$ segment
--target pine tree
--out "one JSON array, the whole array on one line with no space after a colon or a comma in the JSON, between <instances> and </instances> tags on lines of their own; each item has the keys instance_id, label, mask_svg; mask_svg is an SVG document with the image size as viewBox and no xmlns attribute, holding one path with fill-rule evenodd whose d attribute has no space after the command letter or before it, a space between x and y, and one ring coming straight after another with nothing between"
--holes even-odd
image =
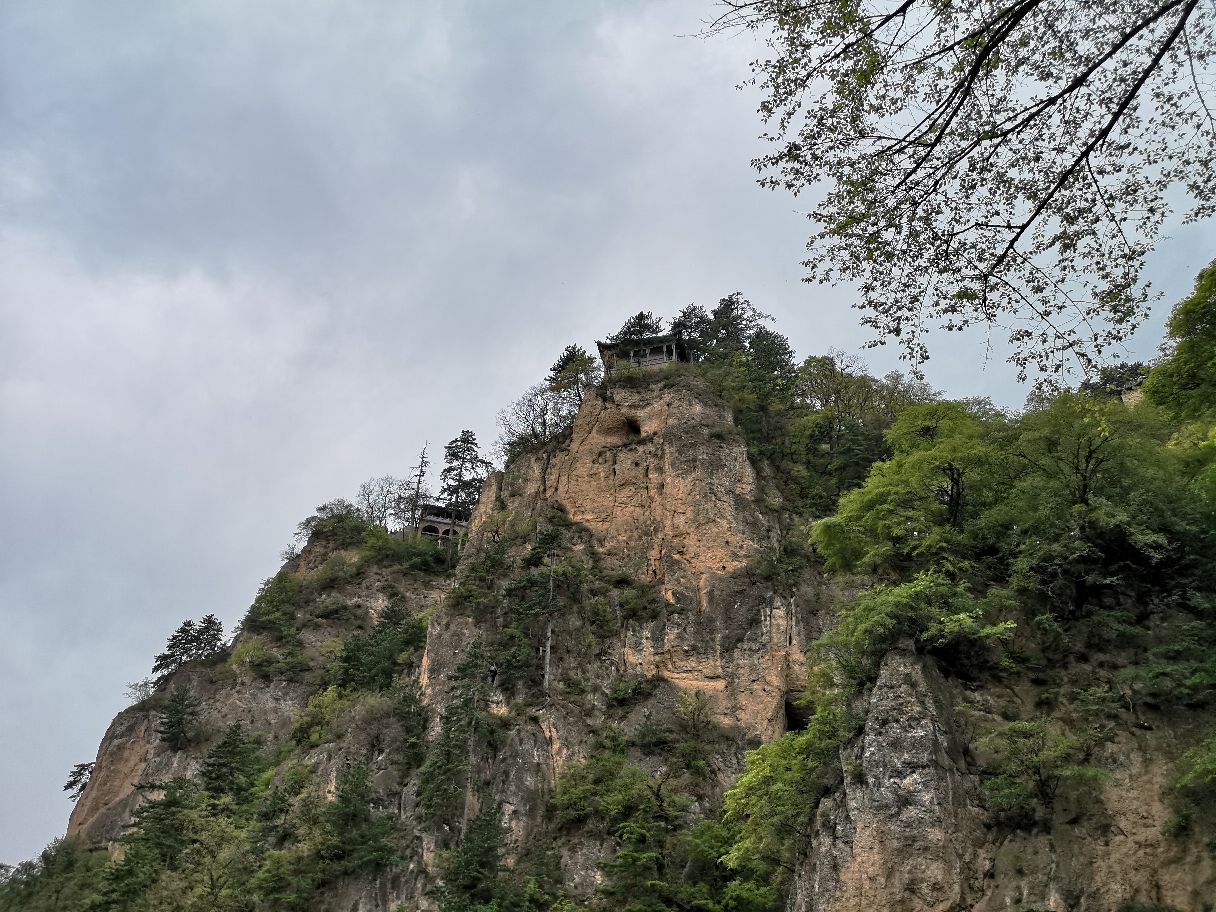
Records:
<instances>
[{"instance_id":1,"label":"pine tree","mask_svg":"<svg viewBox=\"0 0 1216 912\"><path fill-rule=\"evenodd\" d=\"M229 726L221 740L211 749L204 761L199 774L205 791L216 796L229 796L239 803L248 798L259 770L257 745L238 722Z\"/></svg>"},{"instance_id":2,"label":"pine tree","mask_svg":"<svg viewBox=\"0 0 1216 912\"><path fill-rule=\"evenodd\" d=\"M91 762L77 764L73 766L63 790L68 792L72 801L78 800L89 783L95 764Z\"/></svg>"},{"instance_id":3,"label":"pine tree","mask_svg":"<svg viewBox=\"0 0 1216 912\"><path fill-rule=\"evenodd\" d=\"M153 667L153 675L162 679L176 671L188 661L210 658L224 650L224 636L223 625L214 614L208 614L199 622L188 619L181 624L168 639L165 651L156 657Z\"/></svg>"},{"instance_id":4,"label":"pine tree","mask_svg":"<svg viewBox=\"0 0 1216 912\"><path fill-rule=\"evenodd\" d=\"M201 704L186 686L177 686L170 691L162 712L160 722L156 730L162 741L168 745L171 750L180 751L191 743L194 726L198 718Z\"/></svg>"},{"instance_id":5,"label":"pine tree","mask_svg":"<svg viewBox=\"0 0 1216 912\"><path fill-rule=\"evenodd\" d=\"M158 655L154 661L153 674L162 678L174 672L183 664L191 658L197 643L197 628L194 620L186 619L168 639L165 651Z\"/></svg>"},{"instance_id":6,"label":"pine tree","mask_svg":"<svg viewBox=\"0 0 1216 912\"><path fill-rule=\"evenodd\" d=\"M493 466L481 456L475 434L470 430L464 430L445 446L444 455L445 466L440 475L442 485L440 495L447 505L460 514L467 516L477 504L485 478Z\"/></svg>"},{"instance_id":7,"label":"pine tree","mask_svg":"<svg viewBox=\"0 0 1216 912\"><path fill-rule=\"evenodd\" d=\"M195 645L191 659L203 659L210 658L224 651L224 632L222 622L213 614L207 614L202 618L197 627Z\"/></svg>"},{"instance_id":8,"label":"pine tree","mask_svg":"<svg viewBox=\"0 0 1216 912\"><path fill-rule=\"evenodd\" d=\"M631 316L616 333L609 336L605 341L609 343L617 343L640 339L663 334L663 323L661 319L652 313L643 311Z\"/></svg>"},{"instance_id":9,"label":"pine tree","mask_svg":"<svg viewBox=\"0 0 1216 912\"><path fill-rule=\"evenodd\" d=\"M323 821L328 843L325 851L338 873L346 874L361 870L379 869L391 864L397 852L389 838L393 830L393 822L390 817L374 815L371 808L372 792L369 767L365 764L359 764L349 769L338 778L333 802L325 809Z\"/></svg>"},{"instance_id":10,"label":"pine tree","mask_svg":"<svg viewBox=\"0 0 1216 912\"><path fill-rule=\"evenodd\" d=\"M559 411L564 415L568 415L572 418L577 413L583 402L585 390L599 383L602 378L602 369L598 360L580 346L572 344L567 346L552 367L546 381L550 389L559 402Z\"/></svg>"}]
</instances>

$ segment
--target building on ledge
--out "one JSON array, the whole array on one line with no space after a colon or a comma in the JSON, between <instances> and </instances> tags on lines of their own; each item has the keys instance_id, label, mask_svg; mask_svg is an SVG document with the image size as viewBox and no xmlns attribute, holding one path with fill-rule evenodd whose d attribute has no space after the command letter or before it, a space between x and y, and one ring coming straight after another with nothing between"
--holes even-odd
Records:
<instances>
[{"instance_id":1,"label":"building on ledge","mask_svg":"<svg viewBox=\"0 0 1216 912\"><path fill-rule=\"evenodd\" d=\"M596 342L599 352L607 373L611 374L616 367L629 366L643 369L663 366L673 362L687 362L691 360L683 339L675 333L642 338L621 340L617 342Z\"/></svg>"},{"instance_id":2,"label":"building on ledge","mask_svg":"<svg viewBox=\"0 0 1216 912\"><path fill-rule=\"evenodd\" d=\"M429 537L446 539L459 536L465 532L468 526L469 516L466 512L440 504L426 503L421 505L419 522L415 529L421 534Z\"/></svg>"}]
</instances>

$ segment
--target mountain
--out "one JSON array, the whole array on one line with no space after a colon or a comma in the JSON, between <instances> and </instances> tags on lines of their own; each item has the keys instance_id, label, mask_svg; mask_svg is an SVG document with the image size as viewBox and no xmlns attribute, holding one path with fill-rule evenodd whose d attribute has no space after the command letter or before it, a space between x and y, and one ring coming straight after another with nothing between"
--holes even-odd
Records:
<instances>
[{"instance_id":1,"label":"mountain","mask_svg":"<svg viewBox=\"0 0 1216 912\"><path fill-rule=\"evenodd\" d=\"M1211 660L1193 657L1211 642L1210 592L1184 604L1206 571L1170 542L1104 536L1118 555L1091 572L1078 611L1049 612L1054 583L1026 583L1048 561L1020 537L1015 560L953 523L949 465L956 467L983 538L1013 550L1005 498L1033 475L1000 476L1004 452L1030 454L1034 420L986 413L978 404L908 403L867 429L872 448L854 458L815 408L758 411L708 367L678 364L657 371L619 373L588 392L570 428L488 477L458 560L427 540L391 534L347 512L315 517L309 542L260 591L230 649L184 665L111 723L62 842L0 889L0 908L414 910L908 910L1212 910L1216 875L1203 776L1184 781L1213 726ZM833 520L808 505L848 457L861 462ZM933 561L888 528L935 516ZM921 497L900 499L879 486L917 471L916 459L933 463ZM187 697L187 744L176 750L163 732ZM839 535L871 556L843 570ZM1101 400L1103 420L1149 408ZM1155 547L1151 573L1135 563ZM1102 514L1123 508L1113 493Z\"/></svg>"}]
</instances>

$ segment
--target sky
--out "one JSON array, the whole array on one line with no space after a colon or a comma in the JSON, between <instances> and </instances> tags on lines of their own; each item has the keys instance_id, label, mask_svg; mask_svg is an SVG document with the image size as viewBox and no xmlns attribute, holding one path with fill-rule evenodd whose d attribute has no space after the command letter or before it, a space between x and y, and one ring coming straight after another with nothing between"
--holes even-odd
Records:
<instances>
[{"instance_id":1,"label":"sky","mask_svg":"<svg viewBox=\"0 0 1216 912\"><path fill-rule=\"evenodd\" d=\"M465 427L492 443L497 411L542 376L566 343L592 344L641 309L669 316L690 302L708 306L737 289L770 314L801 355L859 348L869 337L857 324L851 289L801 283L808 201L758 188L749 161L762 151L754 91L736 88L761 50L753 35L694 37L714 11L712 0L498 4L435 0L191 0L9 0L0 6L0 682L1 862L28 858L64 830L71 805L60 789L72 764L90 760L129 683L145 677L169 633L183 620L214 612L230 627L239 620L301 519L375 474L405 475L426 442L434 456ZM1010 407L1025 398L1012 370L974 334L943 339L926 369L928 381L952 396L988 395ZM1148 269L1162 299L1127 356L1152 357L1165 316L1212 254L1214 230L1205 225L1173 228ZM875 372L899 368L892 351L866 353Z\"/></svg>"}]
</instances>

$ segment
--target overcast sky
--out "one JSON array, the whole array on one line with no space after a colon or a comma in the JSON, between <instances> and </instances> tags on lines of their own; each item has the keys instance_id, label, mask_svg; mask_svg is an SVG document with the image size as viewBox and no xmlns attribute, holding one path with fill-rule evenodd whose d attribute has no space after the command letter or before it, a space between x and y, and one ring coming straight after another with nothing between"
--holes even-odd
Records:
<instances>
[{"instance_id":1,"label":"overcast sky","mask_svg":"<svg viewBox=\"0 0 1216 912\"><path fill-rule=\"evenodd\" d=\"M0 5L0 739L0 862L29 857L64 829L70 806L60 788L72 764L90 759L129 682L147 676L154 655L181 620L214 611L228 626L239 619L301 518L375 474L405 474L425 440L437 451L464 427L491 443L496 410L540 377L568 341L588 346L641 308L669 316L692 301L707 306L737 288L774 317L801 355L862 345L849 290L800 283L807 202L758 189L748 162L759 150L755 95L736 89L757 49L751 36L705 40L689 37L713 11L711 1L480 4L391 0L8 1ZM1024 398L1006 364L983 361L981 338L940 345L927 378L953 395L988 395L1009 406ZM1177 234L1153 260L1151 277L1166 298L1130 354L1147 358L1159 342L1161 317L1212 253L1210 225ZM890 355L869 360L879 372L897 367Z\"/></svg>"}]
</instances>

